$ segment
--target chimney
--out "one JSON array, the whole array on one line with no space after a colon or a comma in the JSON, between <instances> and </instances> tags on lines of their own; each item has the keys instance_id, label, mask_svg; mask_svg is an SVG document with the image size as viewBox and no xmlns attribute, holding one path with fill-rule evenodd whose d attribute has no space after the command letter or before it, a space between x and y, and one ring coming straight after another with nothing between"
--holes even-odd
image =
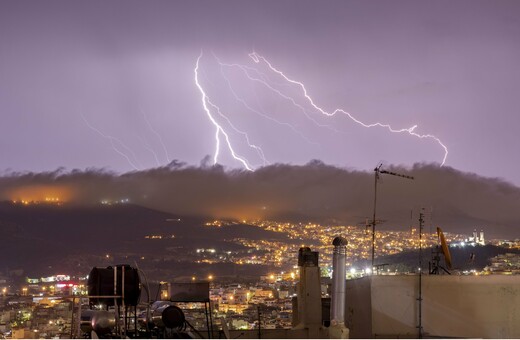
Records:
<instances>
[{"instance_id":1,"label":"chimney","mask_svg":"<svg viewBox=\"0 0 520 340\"><path fill-rule=\"evenodd\" d=\"M309 338L319 338L322 320L321 307L321 295L320 274L318 264L318 252L311 251L309 247L303 247L299 249L298 260L298 264L300 272L300 280L297 289L297 301L295 310L292 311L298 314L293 316L293 329L307 329Z\"/></svg>"},{"instance_id":2,"label":"chimney","mask_svg":"<svg viewBox=\"0 0 520 340\"><path fill-rule=\"evenodd\" d=\"M342 237L336 237L333 241L333 263L332 286L331 311L331 323L344 323L346 288L346 250L347 240Z\"/></svg>"},{"instance_id":3,"label":"chimney","mask_svg":"<svg viewBox=\"0 0 520 340\"><path fill-rule=\"evenodd\" d=\"M332 339L345 339L349 337L349 330L345 326L344 322L345 316L346 292L346 252L347 240L342 237L336 237L333 241L333 264L332 285L331 308L331 325L329 329L329 337Z\"/></svg>"}]
</instances>

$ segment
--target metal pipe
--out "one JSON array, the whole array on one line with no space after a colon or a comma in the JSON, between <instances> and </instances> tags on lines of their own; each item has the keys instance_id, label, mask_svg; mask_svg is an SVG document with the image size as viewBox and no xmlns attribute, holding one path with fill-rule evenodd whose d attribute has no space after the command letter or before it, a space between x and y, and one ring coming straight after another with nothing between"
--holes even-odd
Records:
<instances>
[{"instance_id":1,"label":"metal pipe","mask_svg":"<svg viewBox=\"0 0 520 340\"><path fill-rule=\"evenodd\" d=\"M120 307L118 304L117 298L115 296L117 296L117 282L118 270L117 266L113 266L114 277L114 308L116 320L116 332L122 337L121 329L120 324ZM108 311L108 307L107 305L107 309Z\"/></svg>"},{"instance_id":2,"label":"metal pipe","mask_svg":"<svg viewBox=\"0 0 520 340\"><path fill-rule=\"evenodd\" d=\"M346 247L348 243L346 239L342 237L336 237L333 241L333 263L332 286L331 311L331 323L334 324L344 323L346 298Z\"/></svg>"},{"instance_id":3,"label":"metal pipe","mask_svg":"<svg viewBox=\"0 0 520 340\"><path fill-rule=\"evenodd\" d=\"M127 312L125 302L125 268L124 264L121 268L122 275L121 294L122 295L121 302L123 313L123 322L122 337L126 337L127 323Z\"/></svg>"}]
</instances>

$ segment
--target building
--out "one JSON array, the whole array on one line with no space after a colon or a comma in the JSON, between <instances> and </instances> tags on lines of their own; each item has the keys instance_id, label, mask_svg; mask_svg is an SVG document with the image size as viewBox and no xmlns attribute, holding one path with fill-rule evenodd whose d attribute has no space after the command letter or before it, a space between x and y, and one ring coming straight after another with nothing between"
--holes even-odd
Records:
<instances>
[{"instance_id":1,"label":"building","mask_svg":"<svg viewBox=\"0 0 520 340\"><path fill-rule=\"evenodd\" d=\"M484 232L482 229L479 234L475 228L472 235L472 236L465 240L464 242L467 244L475 245L479 245L484 246L485 244Z\"/></svg>"},{"instance_id":2,"label":"building","mask_svg":"<svg viewBox=\"0 0 520 340\"><path fill-rule=\"evenodd\" d=\"M347 281L346 312L345 319L351 338L419 338L419 324L424 337L459 338L520 338L520 324L517 319L520 314L520 277L501 275L468 276L442 275L422 275L421 295L419 292L419 275L401 275L397 276L372 276Z\"/></svg>"},{"instance_id":3,"label":"building","mask_svg":"<svg viewBox=\"0 0 520 340\"><path fill-rule=\"evenodd\" d=\"M520 274L520 254L510 253L501 254L494 257L490 259L491 264L485 268L485 271L498 274Z\"/></svg>"}]
</instances>

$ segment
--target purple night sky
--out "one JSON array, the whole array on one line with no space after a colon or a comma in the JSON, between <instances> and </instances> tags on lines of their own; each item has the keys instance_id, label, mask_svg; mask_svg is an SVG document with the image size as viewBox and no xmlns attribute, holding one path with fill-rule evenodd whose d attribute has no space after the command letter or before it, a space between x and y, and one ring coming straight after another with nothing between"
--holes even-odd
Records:
<instances>
[{"instance_id":1,"label":"purple night sky","mask_svg":"<svg viewBox=\"0 0 520 340\"><path fill-rule=\"evenodd\" d=\"M387 164L441 163L445 150L433 138L419 138L406 133L392 133L383 127L363 127L341 112L329 118L311 106L300 87L268 68L265 62L256 63L248 54L256 52L294 81L302 82L316 106L330 113L340 107L365 124L380 122L402 130L418 125L413 133L436 136L450 150L445 165L490 177L500 177L520 186L518 128L520 124L520 39L520 1L291 1L0 1L0 172L25 171L103 167L120 172L157 167L175 159L196 165L214 160L216 128L204 110L201 89L208 95L210 113L228 135L235 152L254 168L270 163L304 164L315 158L328 164L369 171L381 161ZM242 163L233 159L221 131L218 162L231 168L243 168ZM201 52L198 73L201 90L196 86L194 69Z\"/></svg>"}]
</instances>

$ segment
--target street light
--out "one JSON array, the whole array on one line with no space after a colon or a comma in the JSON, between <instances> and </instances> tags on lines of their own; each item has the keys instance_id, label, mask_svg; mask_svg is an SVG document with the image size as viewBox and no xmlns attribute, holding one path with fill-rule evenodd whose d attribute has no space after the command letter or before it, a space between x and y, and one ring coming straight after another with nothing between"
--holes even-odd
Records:
<instances>
[{"instance_id":1,"label":"street light","mask_svg":"<svg viewBox=\"0 0 520 340\"><path fill-rule=\"evenodd\" d=\"M373 211L372 230L372 250L371 259L372 271L374 267L375 249L375 227L377 222L376 219L377 192L377 186L380 174L387 174L395 176L409 179L414 180L414 177L396 173L384 170L381 170L382 164L381 162L374 170L375 174L374 195L374 207Z\"/></svg>"}]
</instances>

